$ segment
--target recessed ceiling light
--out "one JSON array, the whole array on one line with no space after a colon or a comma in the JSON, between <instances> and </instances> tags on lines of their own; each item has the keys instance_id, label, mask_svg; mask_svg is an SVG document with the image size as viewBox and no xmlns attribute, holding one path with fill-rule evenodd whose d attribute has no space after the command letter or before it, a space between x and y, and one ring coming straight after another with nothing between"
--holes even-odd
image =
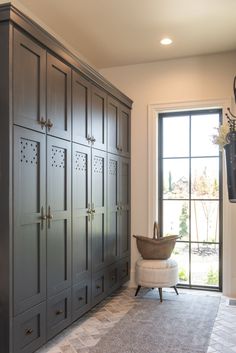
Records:
<instances>
[{"instance_id":1,"label":"recessed ceiling light","mask_svg":"<svg viewBox=\"0 0 236 353\"><path fill-rule=\"evenodd\" d=\"M163 45L170 45L172 42L173 41L169 38L164 38L159 42Z\"/></svg>"}]
</instances>

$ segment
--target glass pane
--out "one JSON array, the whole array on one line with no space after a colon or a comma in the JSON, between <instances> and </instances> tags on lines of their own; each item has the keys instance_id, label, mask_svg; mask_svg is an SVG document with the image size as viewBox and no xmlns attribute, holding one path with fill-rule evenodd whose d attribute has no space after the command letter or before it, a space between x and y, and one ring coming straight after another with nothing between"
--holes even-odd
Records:
<instances>
[{"instance_id":1,"label":"glass pane","mask_svg":"<svg viewBox=\"0 0 236 353\"><path fill-rule=\"evenodd\" d=\"M215 156L219 155L219 150L218 146L212 143L212 135L216 134L216 128L219 127L219 114L208 114L204 115L196 115L191 117L191 156L210 156L214 155Z\"/></svg>"},{"instance_id":2,"label":"glass pane","mask_svg":"<svg viewBox=\"0 0 236 353\"><path fill-rule=\"evenodd\" d=\"M163 118L163 157L184 157L189 156L189 116L183 116L181 117L171 117Z\"/></svg>"},{"instance_id":3,"label":"glass pane","mask_svg":"<svg viewBox=\"0 0 236 353\"><path fill-rule=\"evenodd\" d=\"M191 281L193 285L215 286L219 286L219 246L214 244L215 245L203 244L205 243L199 244L192 244L191 257Z\"/></svg>"},{"instance_id":4,"label":"glass pane","mask_svg":"<svg viewBox=\"0 0 236 353\"><path fill-rule=\"evenodd\" d=\"M185 284L189 284L189 247L188 243L181 243L177 242L174 249L172 254L172 258L176 260L178 264L179 272L179 283Z\"/></svg>"},{"instance_id":5,"label":"glass pane","mask_svg":"<svg viewBox=\"0 0 236 353\"><path fill-rule=\"evenodd\" d=\"M219 198L219 157L215 158L195 158L191 159L191 168L192 188L191 193L192 191L191 198L194 199L200 198L203 199L210 199Z\"/></svg>"},{"instance_id":6,"label":"glass pane","mask_svg":"<svg viewBox=\"0 0 236 353\"><path fill-rule=\"evenodd\" d=\"M163 161L163 172L164 176L163 181L163 198L168 199L175 199L175 198L179 199L183 198L188 199L189 197L189 159L167 159Z\"/></svg>"},{"instance_id":7,"label":"glass pane","mask_svg":"<svg viewBox=\"0 0 236 353\"><path fill-rule=\"evenodd\" d=\"M189 203L185 201L163 201L163 236L170 235L170 234L175 235L180 235L182 240L188 240L189 236Z\"/></svg>"},{"instance_id":8,"label":"glass pane","mask_svg":"<svg viewBox=\"0 0 236 353\"><path fill-rule=\"evenodd\" d=\"M219 205L218 201L207 201L191 201L191 237L192 241L209 242L219 242Z\"/></svg>"}]
</instances>

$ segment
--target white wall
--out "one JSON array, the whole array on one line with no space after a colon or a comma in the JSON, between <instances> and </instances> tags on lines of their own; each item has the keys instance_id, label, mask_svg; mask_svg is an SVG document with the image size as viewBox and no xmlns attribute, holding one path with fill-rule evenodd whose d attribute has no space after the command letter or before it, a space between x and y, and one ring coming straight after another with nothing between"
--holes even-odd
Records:
<instances>
[{"instance_id":1,"label":"white wall","mask_svg":"<svg viewBox=\"0 0 236 353\"><path fill-rule=\"evenodd\" d=\"M132 219L131 226L132 234L139 234L146 235L148 228L148 180L149 180L147 164L148 146L147 136L148 108L148 104L166 104L183 102L209 100L217 100L228 99L232 101L232 91L233 79L236 74L236 52L165 61L143 64L111 68L100 70L100 73L103 75L121 90L134 100L132 115L132 164L131 168L132 178ZM236 297L236 205L228 203L227 194L225 191L224 200L224 205L223 260L224 258L223 267L223 290L225 295ZM132 276L131 283L133 285L134 265L138 255L134 239L132 239Z\"/></svg>"}]
</instances>

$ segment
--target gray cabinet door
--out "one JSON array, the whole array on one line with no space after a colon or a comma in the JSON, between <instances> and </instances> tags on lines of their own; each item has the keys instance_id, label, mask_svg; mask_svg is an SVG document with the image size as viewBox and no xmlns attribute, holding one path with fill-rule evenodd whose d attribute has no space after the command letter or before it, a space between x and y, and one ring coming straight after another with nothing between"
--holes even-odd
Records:
<instances>
[{"instance_id":1,"label":"gray cabinet door","mask_svg":"<svg viewBox=\"0 0 236 353\"><path fill-rule=\"evenodd\" d=\"M56 294L60 291L67 288L71 285L71 144L66 141L48 136L47 143L47 292L49 297Z\"/></svg>"},{"instance_id":2,"label":"gray cabinet door","mask_svg":"<svg viewBox=\"0 0 236 353\"><path fill-rule=\"evenodd\" d=\"M46 108L45 104L46 78L46 51L28 37L20 33L18 30L14 29L14 44L13 67L13 78L14 76L13 85L13 119L14 123L25 127L39 131L45 131ZM41 118L44 123L40 124Z\"/></svg>"},{"instance_id":3,"label":"gray cabinet door","mask_svg":"<svg viewBox=\"0 0 236 353\"><path fill-rule=\"evenodd\" d=\"M130 135L131 129L130 131L131 125L131 118L130 120L131 114L130 109L121 104L120 106L119 127L120 125L119 132L119 149L121 153L124 157L129 157L130 155Z\"/></svg>"},{"instance_id":4,"label":"gray cabinet door","mask_svg":"<svg viewBox=\"0 0 236 353\"><path fill-rule=\"evenodd\" d=\"M119 214L120 220L119 224L120 228L119 231L120 237L119 235L120 241L120 257L129 256L130 246L130 160L125 158L120 158L120 207Z\"/></svg>"},{"instance_id":5,"label":"gray cabinet door","mask_svg":"<svg viewBox=\"0 0 236 353\"><path fill-rule=\"evenodd\" d=\"M72 113L73 129L72 138L74 142L80 143L86 145L90 145L91 141L91 84L79 74L73 71L72 92Z\"/></svg>"},{"instance_id":6,"label":"gray cabinet door","mask_svg":"<svg viewBox=\"0 0 236 353\"><path fill-rule=\"evenodd\" d=\"M108 95L107 104L107 116L108 136L108 143L107 148L108 152L114 153L118 153L120 148L119 143L119 102L111 97L109 96Z\"/></svg>"},{"instance_id":7,"label":"gray cabinet door","mask_svg":"<svg viewBox=\"0 0 236 353\"><path fill-rule=\"evenodd\" d=\"M105 242L106 230L106 185L107 165L106 152L101 151L94 149L92 151L92 205L91 203L92 213L91 217L92 221L92 265L93 271L97 271L104 267L105 263L105 250L106 246Z\"/></svg>"},{"instance_id":8,"label":"gray cabinet door","mask_svg":"<svg viewBox=\"0 0 236 353\"><path fill-rule=\"evenodd\" d=\"M47 130L48 134L54 136L62 138L69 140L71 139L71 68L55 57L47 53Z\"/></svg>"},{"instance_id":9,"label":"gray cabinet door","mask_svg":"<svg viewBox=\"0 0 236 353\"><path fill-rule=\"evenodd\" d=\"M120 208L119 199L120 190L119 177L119 156L114 155L112 154L108 154L108 169L107 186L107 190L108 194L107 197L108 201L107 208L107 228L106 245L106 249L107 261L109 264L119 259L120 252L119 231L119 206Z\"/></svg>"},{"instance_id":10,"label":"gray cabinet door","mask_svg":"<svg viewBox=\"0 0 236 353\"><path fill-rule=\"evenodd\" d=\"M73 218L72 253L73 258L72 262L73 282L75 284L88 277L91 272L91 214L89 213L91 208L91 148L74 143L73 144L73 160L72 175L73 185L72 192Z\"/></svg>"},{"instance_id":11,"label":"gray cabinet door","mask_svg":"<svg viewBox=\"0 0 236 353\"><path fill-rule=\"evenodd\" d=\"M46 222L45 218L46 194L46 188L45 184L46 176L45 162L46 158L45 149L45 135L39 133L15 126L14 129L14 150L13 163L14 173L13 186L14 194L13 198L14 210L13 259L13 282L14 316L41 302L46 296Z\"/></svg>"},{"instance_id":12,"label":"gray cabinet door","mask_svg":"<svg viewBox=\"0 0 236 353\"><path fill-rule=\"evenodd\" d=\"M94 86L92 86L92 133L91 131L92 137L92 146L99 149L104 150L106 150L107 146L107 116L106 93Z\"/></svg>"}]
</instances>

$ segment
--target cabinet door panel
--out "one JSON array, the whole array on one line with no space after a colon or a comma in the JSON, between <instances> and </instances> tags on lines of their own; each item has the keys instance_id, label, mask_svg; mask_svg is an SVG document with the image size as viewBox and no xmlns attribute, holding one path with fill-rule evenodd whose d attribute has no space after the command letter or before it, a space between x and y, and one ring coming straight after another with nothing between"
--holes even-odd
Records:
<instances>
[{"instance_id":1,"label":"cabinet door panel","mask_svg":"<svg viewBox=\"0 0 236 353\"><path fill-rule=\"evenodd\" d=\"M73 72L73 81L72 85L73 97L73 108L72 112L73 126L73 141L86 145L89 145L90 143L89 137L91 137L91 86L89 82L83 78L77 73Z\"/></svg>"},{"instance_id":2,"label":"cabinet door panel","mask_svg":"<svg viewBox=\"0 0 236 353\"><path fill-rule=\"evenodd\" d=\"M48 137L47 152L48 157L47 162L47 213L48 217L47 224L47 287L48 295L51 296L56 294L60 291L70 286L71 280L71 196L71 160L70 143L53 137Z\"/></svg>"},{"instance_id":3,"label":"cabinet door panel","mask_svg":"<svg viewBox=\"0 0 236 353\"><path fill-rule=\"evenodd\" d=\"M115 261L119 258L120 251L119 250L119 221L118 206L120 189L119 184L119 157L108 153L108 184L107 182L108 190L108 194L107 217L107 224L108 222L107 231L107 239L106 243L107 251L107 260L109 264Z\"/></svg>"},{"instance_id":4,"label":"cabinet door panel","mask_svg":"<svg viewBox=\"0 0 236 353\"><path fill-rule=\"evenodd\" d=\"M88 274L91 270L91 217L88 212L91 207L91 150L89 147L82 146L74 143L73 146L73 198L73 235L72 239L73 259L73 284L77 283L88 276Z\"/></svg>"},{"instance_id":5,"label":"cabinet door panel","mask_svg":"<svg viewBox=\"0 0 236 353\"><path fill-rule=\"evenodd\" d=\"M46 51L34 42L15 29L14 30L14 45L13 68L13 78L14 76L13 85L13 117L14 123L25 127L39 131L45 131L45 126L41 128L40 121L41 117L44 121L46 117L45 95L46 87Z\"/></svg>"},{"instance_id":6,"label":"cabinet door panel","mask_svg":"<svg viewBox=\"0 0 236 353\"><path fill-rule=\"evenodd\" d=\"M106 101L106 93L101 90L93 86L92 89L92 138L94 137L95 141L91 144L95 147L102 150L106 150L107 140L106 136L107 126L107 122Z\"/></svg>"},{"instance_id":7,"label":"cabinet door panel","mask_svg":"<svg viewBox=\"0 0 236 353\"><path fill-rule=\"evenodd\" d=\"M119 103L114 99L110 97L108 97L108 101L107 106L108 104L108 110L107 115L108 115L107 119L108 131L108 151L112 153L118 153L119 137Z\"/></svg>"},{"instance_id":8,"label":"cabinet door panel","mask_svg":"<svg viewBox=\"0 0 236 353\"><path fill-rule=\"evenodd\" d=\"M92 220L92 264L93 270L97 271L104 266L105 262L105 250L106 246L105 242L106 230L106 180L107 168L106 153L98 150L93 149L92 154L92 210L94 211L91 216Z\"/></svg>"},{"instance_id":9,"label":"cabinet door panel","mask_svg":"<svg viewBox=\"0 0 236 353\"><path fill-rule=\"evenodd\" d=\"M45 199L46 195L45 182L46 177L45 162L46 157L45 150L45 135L19 127L15 127L14 131L14 221L14 311L15 315L39 303L45 298L46 284L45 264L46 246L46 221L41 219L45 208Z\"/></svg>"},{"instance_id":10,"label":"cabinet door panel","mask_svg":"<svg viewBox=\"0 0 236 353\"><path fill-rule=\"evenodd\" d=\"M71 71L70 67L65 64L61 61L48 53L47 58L47 115L48 127L49 125L49 119L53 126L48 128L48 134L58 137L70 140L71 138Z\"/></svg>"},{"instance_id":11,"label":"cabinet door panel","mask_svg":"<svg viewBox=\"0 0 236 353\"><path fill-rule=\"evenodd\" d=\"M120 198L121 210L119 211L120 217L120 253L121 257L129 255L130 243L130 188L130 160L125 158L121 158L120 161Z\"/></svg>"},{"instance_id":12,"label":"cabinet door panel","mask_svg":"<svg viewBox=\"0 0 236 353\"><path fill-rule=\"evenodd\" d=\"M130 156L130 123L131 125L130 116L130 110L122 105L121 104L120 111L120 134L119 138L120 142L121 152L123 156L128 157Z\"/></svg>"}]
</instances>

